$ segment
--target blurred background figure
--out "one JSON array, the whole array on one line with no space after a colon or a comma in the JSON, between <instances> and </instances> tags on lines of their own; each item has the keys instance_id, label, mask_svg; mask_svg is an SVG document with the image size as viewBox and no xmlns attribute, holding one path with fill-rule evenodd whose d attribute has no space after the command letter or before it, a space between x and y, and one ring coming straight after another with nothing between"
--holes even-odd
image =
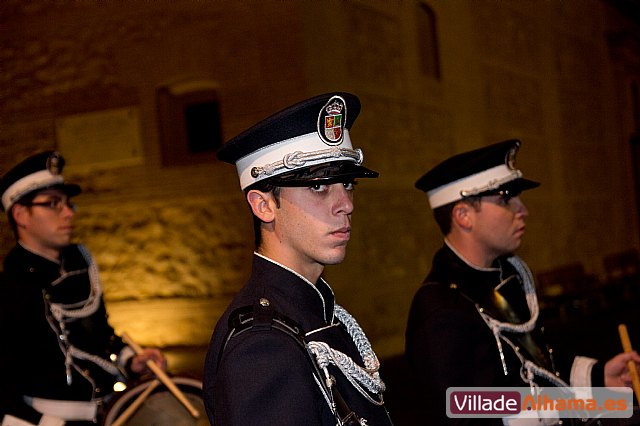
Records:
<instances>
[{"instance_id":1,"label":"blurred background figure","mask_svg":"<svg viewBox=\"0 0 640 426\"><path fill-rule=\"evenodd\" d=\"M64 159L58 152L48 151L29 157L7 172L0 181L1 202L17 242L4 261L4 271L0 285L0 333L5 342L0 353L0 415L4 416L3 425L37 424L41 425L92 424L101 420L101 412L119 385L147 371L146 360L153 360L166 370L166 359L158 349L148 348L137 354L118 337L108 322L97 265L86 247L71 243L75 208L72 198L82 191L78 185L65 182L62 174Z\"/></svg>"}]
</instances>

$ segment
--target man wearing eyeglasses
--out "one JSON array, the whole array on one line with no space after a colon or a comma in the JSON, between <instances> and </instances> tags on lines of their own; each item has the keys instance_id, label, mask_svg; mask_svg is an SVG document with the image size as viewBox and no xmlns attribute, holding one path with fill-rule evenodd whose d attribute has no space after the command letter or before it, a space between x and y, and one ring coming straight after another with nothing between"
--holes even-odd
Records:
<instances>
[{"instance_id":1,"label":"man wearing eyeglasses","mask_svg":"<svg viewBox=\"0 0 640 426\"><path fill-rule=\"evenodd\" d=\"M521 192L538 187L539 183L524 178L522 172L515 167L515 156L521 144L520 140L509 140L456 155L435 166L416 182L415 187L426 192L434 217L444 236L444 245L434 256L431 271L414 296L409 315L406 338L406 349L413 376L417 380L420 405L429 415L429 425L477 424L478 418L447 418L447 388L521 387L531 389L542 387L630 387L630 376L626 366L628 361L640 361L637 352L620 354L605 362L579 356L564 360L548 346L538 315L539 309L533 277L524 261L513 253L520 247L525 230L528 211L520 196ZM554 419L518 418L487 418L481 424L495 425L557 424Z\"/></svg>"},{"instance_id":2,"label":"man wearing eyeglasses","mask_svg":"<svg viewBox=\"0 0 640 426\"><path fill-rule=\"evenodd\" d=\"M75 208L70 199L81 192L80 186L66 182L61 174L65 161L59 153L48 151L28 158L7 172L0 181L1 207L6 213L17 242L5 259L0 291L0 335L4 341L0 352L0 418L3 426L46 425L88 425L100 421L100 412L114 391L114 385L130 376L146 372L146 360L154 360L166 369L166 361L159 349L147 348L137 355L118 337L108 322L97 265L85 247L71 243Z\"/></svg>"}]
</instances>

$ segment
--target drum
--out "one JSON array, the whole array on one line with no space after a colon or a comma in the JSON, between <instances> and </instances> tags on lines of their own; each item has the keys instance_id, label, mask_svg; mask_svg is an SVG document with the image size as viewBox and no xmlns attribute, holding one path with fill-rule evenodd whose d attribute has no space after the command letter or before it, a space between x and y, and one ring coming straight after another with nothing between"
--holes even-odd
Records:
<instances>
[{"instance_id":1,"label":"drum","mask_svg":"<svg viewBox=\"0 0 640 426\"><path fill-rule=\"evenodd\" d=\"M134 412L121 426L209 426L210 424L207 418L202 398L202 383L195 379L184 377L171 377L172 382L178 387L193 406L200 414L199 418L194 418L183 404L162 384L157 385L153 380L146 381L128 389L110 405L104 417L103 426L110 426L116 422L125 411L144 393L149 393ZM154 388L148 392L147 388Z\"/></svg>"}]
</instances>

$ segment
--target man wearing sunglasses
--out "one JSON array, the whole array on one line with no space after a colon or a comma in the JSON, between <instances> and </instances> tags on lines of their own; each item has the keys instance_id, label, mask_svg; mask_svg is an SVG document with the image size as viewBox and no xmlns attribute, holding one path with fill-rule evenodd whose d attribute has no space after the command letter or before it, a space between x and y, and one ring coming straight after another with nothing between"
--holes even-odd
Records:
<instances>
[{"instance_id":1,"label":"man wearing sunglasses","mask_svg":"<svg viewBox=\"0 0 640 426\"><path fill-rule=\"evenodd\" d=\"M430 424L475 424L480 420L465 418L448 418L446 412L446 390L451 387L521 387L525 388L548 387L617 387L630 386L630 377L625 365L628 360L640 361L637 353L619 354L606 363L580 356L562 362L547 344L538 316L539 309L532 275L524 261L514 254L521 244L528 211L520 196L520 192L537 187L539 183L523 178L522 172L515 167L515 157L521 143L517 140L509 140L453 156L437 165L418 180L415 186L426 193L436 221L444 237L444 245L434 256L431 271L414 297L409 316L406 338L407 357L419 385L421 405L430 413ZM481 424L503 425L503 419L490 418ZM521 424L522 419L505 419L504 424ZM534 424L547 424L534 419Z\"/></svg>"},{"instance_id":2,"label":"man wearing sunglasses","mask_svg":"<svg viewBox=\"0 0 640 426\"><path fill-rule=\"evenodd\" d=\"M148 348L138 355L118 337L108 322L97 265L86 248L72 243L73 220L76 206L70 200L81 192L80 186L66 182L61 174L65 161L60 154L50 151L31 156L7 172L0 181L1 206L18 242L5 258L3 275L0 284L0 334L4 341L0 356L0 417L3 426L19 426L35 424L44 426L93 424L100 420L100 412L112 394L116 383L146 371L146 361L152 359L166 369L166 360L158 349Z\"/></svg>"}]
</instances>

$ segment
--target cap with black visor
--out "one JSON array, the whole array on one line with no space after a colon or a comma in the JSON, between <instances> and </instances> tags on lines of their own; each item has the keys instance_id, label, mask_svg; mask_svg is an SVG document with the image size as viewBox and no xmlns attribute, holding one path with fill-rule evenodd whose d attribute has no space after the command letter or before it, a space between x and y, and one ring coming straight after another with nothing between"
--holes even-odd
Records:
<instances>
[{"instance_id":1,"label":"cap with black visor","mask_svg":"<svg viewBox=\"0 0 640 426\"><path fill-rule=\"evenodd\" d=\"M512 139L456 155L442 162L433 168L416 181L415 187L427 193L431 208L435 209L460 200L485 196L498 195L506 199L518 196L522 191L538 187L540 183L524 178L522 173L515 165L515 157L521 145L521 140Z\"/></svg>"},{"instance_id":2,"label":"cap with black visor","mask_svg":"<svg viewBox=\"0 0 640 426\"><path fill-rule=\"evenodd\" d=\"M61 154L55 151L45 151L26 158L3 175L0 181L1 210L8 212L14 204L20 203L33 197L40 191L51 188L55 188L60 190L70 198L81 193L80 186L65 181L62 175L65 161Z\"/></svg>"},{"instance_id":3,"label":"cap with black visor","mask_svg":"<svg viewBox=\"0 0 640 426\"><path fill-rule=\"evenodd\" d=\"M354 149L351 143L350 130L360 111L360 100L353 94L342 92L334 92L325 94L300 102L269 117L228 141L216 154L221 161L236 165L241 188L246 191L258 185L267 183L279 187L301 187L322 184L344 183L360 178L377 178L378 173L363 166L363 154L361 149Z\"/></svg>"}]
</instances>

